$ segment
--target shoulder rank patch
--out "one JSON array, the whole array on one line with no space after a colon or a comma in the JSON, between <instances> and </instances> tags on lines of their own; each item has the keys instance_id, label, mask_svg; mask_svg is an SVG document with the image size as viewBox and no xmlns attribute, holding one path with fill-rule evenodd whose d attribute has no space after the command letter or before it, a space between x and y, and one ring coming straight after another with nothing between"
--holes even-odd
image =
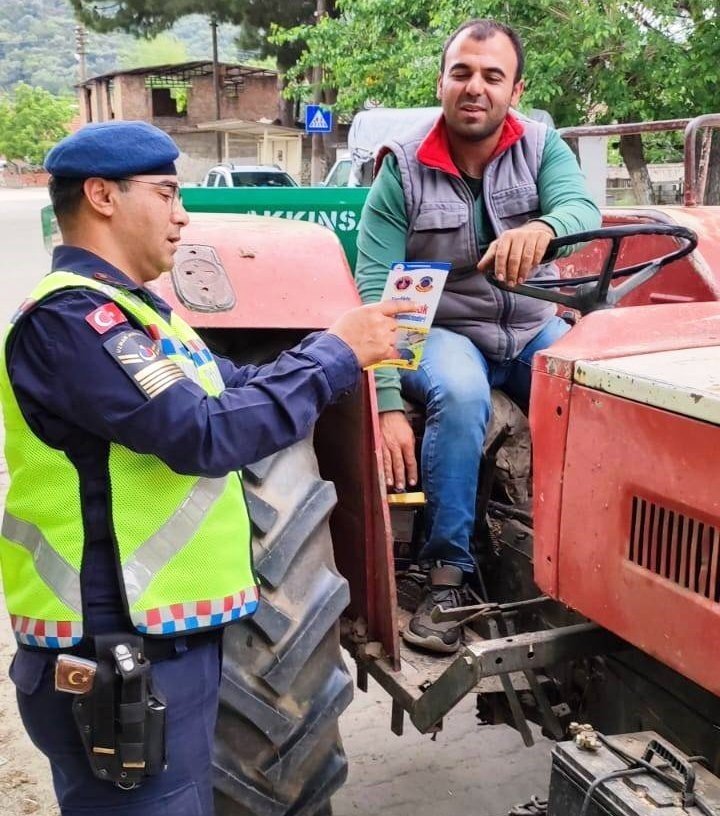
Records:
<instances>
[{"instance_id":1,"label":"shoulder rank patch","mask_svg":"<svg viewBox=\"0 0 720 816\"><path fill-rule=\"evenodd\" d=\"M112 303L108 303L93 310L85 318L86 322L98 333L102 335L108 331L113 327L127 321L126 317L116 304Z\"/></svg>"},{"instance_id":2,"label":"shoulder rank patch","mask_svg":"<svg viewBox=\"0 0 720 816\"><path fill-rule=\"evenodd\" d=\"M128 330L115 335L104 342L104 347L146 397L150 399L156 397L178 380L186 379L186 375L178 365L163 354L156 343L142 332L137 330Z\"/></svg>"}]
</instances>

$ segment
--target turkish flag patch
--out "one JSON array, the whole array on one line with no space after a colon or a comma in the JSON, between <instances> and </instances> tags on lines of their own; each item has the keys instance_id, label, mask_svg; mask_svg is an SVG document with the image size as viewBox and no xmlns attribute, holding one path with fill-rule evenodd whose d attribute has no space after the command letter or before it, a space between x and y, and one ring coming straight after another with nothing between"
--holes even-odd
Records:
<instances>
[{"instance_id":1,"label":"turkish flag patch","mask_svg":"<svg viewBox=\"0 0 720 816\"><path fill-rule=\"evenodd\" d=\"M102 336L113 327L128 321L126 317L116 304L110 303L97 308L88 314L85 319L94 330Z\"/></svg>"}]
</instances>

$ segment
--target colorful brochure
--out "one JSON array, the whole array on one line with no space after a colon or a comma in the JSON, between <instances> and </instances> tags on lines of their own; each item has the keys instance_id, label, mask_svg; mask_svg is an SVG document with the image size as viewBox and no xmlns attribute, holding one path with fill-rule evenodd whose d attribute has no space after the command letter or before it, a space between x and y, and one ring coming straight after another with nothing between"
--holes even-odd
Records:
<instances>
[{"instance_id":1,"label":"colorful brochure","mask_svg":"<svg viewBox=\"0 0 720 816\"><path fill-rule=\"evenodd\" d=\"M399 314L397 320L399 325L396 344L397 358L384 360L371 367L391 366L408 370L416 370L422 356L424 345L434 317L450 268L450 263L413 261L415 262L397 262L392 264L382 297L383 301L406 301L421 305L418 311Z\"/></svg>"}]
</instances>

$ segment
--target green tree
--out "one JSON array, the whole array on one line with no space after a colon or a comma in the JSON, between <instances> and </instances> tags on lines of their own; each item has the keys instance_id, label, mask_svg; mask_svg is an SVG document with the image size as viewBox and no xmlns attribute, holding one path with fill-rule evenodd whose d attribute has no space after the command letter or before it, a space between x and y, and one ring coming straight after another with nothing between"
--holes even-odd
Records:
<instances>
[{"instance_id":1,"label":"green tree","mask_svg":"<svg viewBox=\"0 0 720 816\"><path fill-rule=\"evenodd\" d=\"M77 21L68 0L2 0L2 13L0 17L0 91L9 91L19 82L46 89L55 94L73 93L73 86L78 80L78 62L75 55L75 28ZM93 31L87 34L86 61L88 77L108 72L120 67L118 56L131 52L138 41L133 35L122 33L100 33ZM180 18L167 33L185 45L189 60L202 60L211 58L211 34L207 16L196 14ZM220 60L233 61L239 57L235 41L240 29L236 26L221 23L218 27L218 40ZM152 59L155 65L164 60Z\"/></svg>"},{"instance_id":2,"label":"green tree","mask_svg":"<svg viewBox=\"0 0 720 816\"><path fill-rule=\"evenodd\" d=\"M325 67L326 81L338 88L338 110L353 111L369 100L388 105L433 104L439 57L445 38L458 24L471 17L483 15L510 22L526 43L527 103L548 109L560 125L576 124L589 118L597 122L647 117L678 109L689 100L682 68L697 68L688 62L688 37L692 23L668 0L650 0L651 10L635 11L622 0L584 0L580 10L575 0L541 0L515 5L509 17L505 1L489 0L479 5L475 0L337 0L337 17L324 19L318 26L302 26L276 33L274 39L282 42L296 38L308 44L292 75L291 89L299 96L308 93L304 82L307 69L319 61ZM709 0L697 0L709 10L714 7ZM713 41L712 52L716 56L720 46ZM713 73L715 62L711 60L706 72Z\"/></svg>"},{"instance_id":3,"label":"green tree","mask_svg":"<svg viewBox=\"0 0 720 816\"><path fill-rule=\"evenodd\" d=\"M176 21L188 15L199 13L215 17L218 22L241 23L243 18L245 0L174 0L170 2L164 0L85 0L69 0L78 19L92 30L100 32L121 31L144 37L153 37L171 28Z\"/></svg>"},{"instance_id":4,"label":"green tree","mask_svg":"<svg viewBox=\"0 0 720 816\"><path fill-rule=\"evenodd\" d=\"M312 91L308 78L314 65L323 66L325 87L337 89L336 109L341 113L355 111L368 102L399 107L433 104L438 55L446 35L464 15L437 14L433 9L437 5L430 0L337 0L336 6L340 16L323 18L317 25L301 25L289 30L276 27L272 39L281 44L296 41L308 44L289 74L289 89L296 97L308 100Z\"/></svg>"},{"instance_id":5,"label":"green tree","mask_svg":"<svg viewBox=\"0 0 720 816\"><path fill-rule=\"evenodd\" d=\"M41 164L45 155L52 145L68 133L68 126L75 112L75 105L72 99L55 96L40 88L33 88L24 84L19 84L12 93L0 97L0 152L10 161L20 160L36 165Z\"/></svg>"},{"instance_id":6,"label":"green tree","mask_svg":"<svg viewBox=\"0 0 720 816\"><path fill-rule=\"evenodd\" d=\"M298 41L308 44L289 76L289 91L297 98L309 98L308 68L322 63L325 83L338 89L337 112L353 112L369 102L391 106L434 105L439 56L446 36L463 20L477 16L488 16L509 22L521 34L527 50L525 104L547 109L560 127L590 121L597 123L683 117L720 107L720 87L715 79L720 46L716 0L650 0L640 5L618 0L534 0L513 6L511 15L504 0L389 0L337 0L337 15L316 25L275 32L276 42ZM633 176L640 176L645 165L640 140L623 137L620 147Z\"/></svg>"},{"instance_id":7,"label":"green tree","mask_svg":"<svg viewBox=\"0 0 720 816\"><path fill-rule=\"evenodd\" d=\"M290 3L283 0L244 0L242 19L243 26L238 38L239 47L255 51L262 57L272 57L283 70L287 70L298 60L303 48L303 42L274 43L268 36L271 29L276 26L284 28L313 23L317 0L294 0Z\"/></svg>"},{"instance_id":8,"label":"green tree","mask_svg":"<svg viewBox=\"0 0 720 816\"><path fill-rule=\"evenodd\" d=\"M167 33L162 33L151 39L140 39L132 41L120 54L120 66L125 69L181 63L188 60L188 49L184 43Z\"/></svg>"},{"instance_id":9,"label":"green tree","mask_svg":"<svg viewBox=\"0 0 720 816\"><path fill-rule=\"evenodd\" d=\"M0 19L0 90L10 91L17 83L23 82L34 87L41 87L55 94L73 93L73 84L78 81L78 63L75 56L74 28L76 24L67 0L2 0ZM89 74L99 74L116 67L116 56L122 35L93 35L88 44L87 65Z\"/></svg>"}]
</instances>

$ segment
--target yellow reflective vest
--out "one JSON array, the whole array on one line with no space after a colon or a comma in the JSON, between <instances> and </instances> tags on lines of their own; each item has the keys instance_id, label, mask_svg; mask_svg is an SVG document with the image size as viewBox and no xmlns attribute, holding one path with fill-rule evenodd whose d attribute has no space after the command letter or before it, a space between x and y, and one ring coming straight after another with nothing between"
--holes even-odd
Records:
<instances>
[{"instance_id":1,"label":"yellow reflective vest","mask_svg":"<svg viewBox=\"0 0 720 816\"><path fill-rule=\"evenodd\" d=\"M259 599L252 565L250 526L240 475L234 472L221 479L177 474L155 455L136 453L118 443L109 444L110 516L123 597L135 630L144 635L169 636L219 627L255 611ZM6 432L5 452L10 478L0 538L0 559L6 602L18 643L47 648L67 648L79 643L83 634L82 589L80 578L85 536L78 472L64 452L49 446L34 433L21 414L8 373L6 351L16 323L38 302L61 289L81 288L101 291L125 313L157 336L153 349L168 358L213 397L225 390L221 375L212 355L197 334L173 312L168 321L132 292L69 272L55 271L43 279L9 327L0 354L0 392Z\"/></svg>"}]
</instances>

